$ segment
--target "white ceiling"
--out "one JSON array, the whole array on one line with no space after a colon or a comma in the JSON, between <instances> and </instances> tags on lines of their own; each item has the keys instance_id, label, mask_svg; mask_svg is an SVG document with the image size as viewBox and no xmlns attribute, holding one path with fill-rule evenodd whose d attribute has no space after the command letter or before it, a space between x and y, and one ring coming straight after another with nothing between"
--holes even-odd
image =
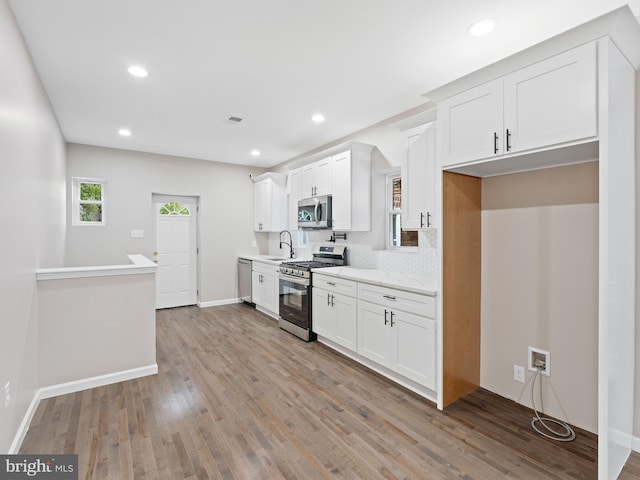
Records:
<instances>
[{"instance_id":1,"label":"white ceiling","mask_svg":"<svg viewBox=\"0 0 640 480\"><path fill-rule=\"evenodd\" d=\"M270 167L424 103L423 93L628 3L620 0L218 0L9 0L67 141L72 142L265 167ZM497 18L499 26L485 38L470 37L465 31L473 21L486 17ZM151 72L147 79L134 78L126 72L131 63L143 65ZM309 118L318 111L327 117L323 124L314 124ZM230 114L245 119L237 126L224 122ZM126 126L134 135L123 139L116 132ZM640 0L629 2L635 16L640 14ZM251 149L261 150L260 158L250 156Z\"/></svg>"}]
</instances>

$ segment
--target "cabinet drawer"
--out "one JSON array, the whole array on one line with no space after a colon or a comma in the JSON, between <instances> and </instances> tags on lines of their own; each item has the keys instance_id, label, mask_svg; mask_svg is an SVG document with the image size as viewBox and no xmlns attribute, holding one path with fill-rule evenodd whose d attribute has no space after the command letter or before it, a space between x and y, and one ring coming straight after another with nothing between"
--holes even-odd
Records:
<instances>
[{"instance_id":1,"label":"cabinet drawer","mask_svg":"<svg viewBox=\"0 0 640 480\"><path fill-rule=\"evenodd\" d=\"M434 318L436 317L436 302L434 297L373 285L358 283L358 299L364 300L394 309L397 309L423 316Z\"/></svg>"},{"instance_id":2,"label":"cabinet drawer","mask_svg":"<svg viewBox=\"0 0 640 480\"><path fill-rule=\"evenodd\" d=\"M356 297L357 293L357 284L355 281L347 280L327 275L319 274L314 273L312 282L314 287L321 288L329 292L343 294L352 297Z\"/></svg>"},{"instance_id":3,"label":"cabinet drawer","mask_svg":"<svg viewBox=\"0 0 640 480\"><path fill-rule=\"evenodd\" d=\"M272 275L276 275L279 271L279 266L271 264L259 262L254 260L252 263L252 271L264 274Z\"/></svg>"}]
</instances>

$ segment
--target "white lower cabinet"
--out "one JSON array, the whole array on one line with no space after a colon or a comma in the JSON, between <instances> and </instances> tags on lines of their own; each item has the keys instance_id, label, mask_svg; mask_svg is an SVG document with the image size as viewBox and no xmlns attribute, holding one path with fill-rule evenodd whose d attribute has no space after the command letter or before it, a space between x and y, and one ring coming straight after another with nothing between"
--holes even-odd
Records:
<instances>
[{"instance_id":1,"label":"white lower cabinet","mask_svg":"<svg viewBox=\"0 0 640 480\"><path fill-rule=\"evenodd\" d=\"M357 314L356 283L348 280L338 279L328 276L314 274L312 294L312 315L313 323L312 328L315 333L344 347L354 352L357 350Z\"/></svg>"},{"instance_id":2,"label":"white lower cabinet","mask_svg":"<svg viewBox=\"0 0 640 480\"><path fill-rule=\"evenodd\" d=\"M273 316L277 317L279 310L278 298L279 280L276 269L273 265L261 263L254 261L252 271L252 300L261 310L265 311Z\"/></svg>"},{"instance_id":3,"label":"white lower cabinet","mask_svg":"<svg viewBox=\"0 0 640 480\"><path fill-rule=\"evenodd\" d=\"M436 323L432 304L435 305L435 298L391 289L360 284L358 295L358 354L432 390L436 390ZM421 315L397 308L404 305L413 311L419 304L424 301L424 309L418 309ZM375 303L361 299L373 296L372 290L379 294L379 302ZM427 317L433 314L432 318Z\"/></svg>"},{"instance_id":4,"label":"white lower cabinet","mask_svg":"<svg viewBox=\"0 0 640 480\"><path fill-rule=\"evenodd\" d=\"M339 346L356 354L353 358L375 369L376 365L384 368L383 374L402 383L408 380L421 387L416 390L432 396L436 389L436 297L335 277L330 275L314 273L312 293L312 330L323 340L327 340L329 345Z\"/></svg>"}]
</instances>

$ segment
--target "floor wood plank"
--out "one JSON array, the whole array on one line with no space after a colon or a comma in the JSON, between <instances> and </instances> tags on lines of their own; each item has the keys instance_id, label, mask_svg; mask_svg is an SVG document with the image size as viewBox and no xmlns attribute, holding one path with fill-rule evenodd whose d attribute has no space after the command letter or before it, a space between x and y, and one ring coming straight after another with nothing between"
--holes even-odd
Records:
<instances>
[{"instance_id":1,"label":"floor wood plank","mask_svg":"<svg viewBox=\"0 0 640 480\"><path fill-rule=\"evenodd\" d=\"M307 344L279 329L276 322L244 304L200 309L196 307L163 310L156 313L159 374L41 401L19 453L78 453L80 479L395 479L596 479L597 437L580 429L575 442L561 444L542 438L530 429L531 410L479 388L441 412L431 403L316 342ZM640 479L640 455L634 453L620 479Z\"/></svg>"}]
</instances>

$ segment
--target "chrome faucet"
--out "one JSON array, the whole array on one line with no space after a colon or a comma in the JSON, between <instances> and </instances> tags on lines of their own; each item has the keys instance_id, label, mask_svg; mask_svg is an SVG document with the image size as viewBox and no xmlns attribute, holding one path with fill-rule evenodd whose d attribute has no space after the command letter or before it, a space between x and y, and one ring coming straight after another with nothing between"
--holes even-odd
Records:
<instances>
[{"instance_id":1,"label":"chrome faucet","mask_svg":"<svg viewBox=\"0 0 640 480\"><path fill-rule=\"evenodd\" d=\"M284 230L280 232L280 241L279 248L282 249L283 244L289 246L290 252L290 258L294 258L294 250L292 244L292 237L291 233L287 230ZM289 235L289 242L287 243L286 241L282 241L282 234L285 233Z\"/></svg>"}]
</instances>

